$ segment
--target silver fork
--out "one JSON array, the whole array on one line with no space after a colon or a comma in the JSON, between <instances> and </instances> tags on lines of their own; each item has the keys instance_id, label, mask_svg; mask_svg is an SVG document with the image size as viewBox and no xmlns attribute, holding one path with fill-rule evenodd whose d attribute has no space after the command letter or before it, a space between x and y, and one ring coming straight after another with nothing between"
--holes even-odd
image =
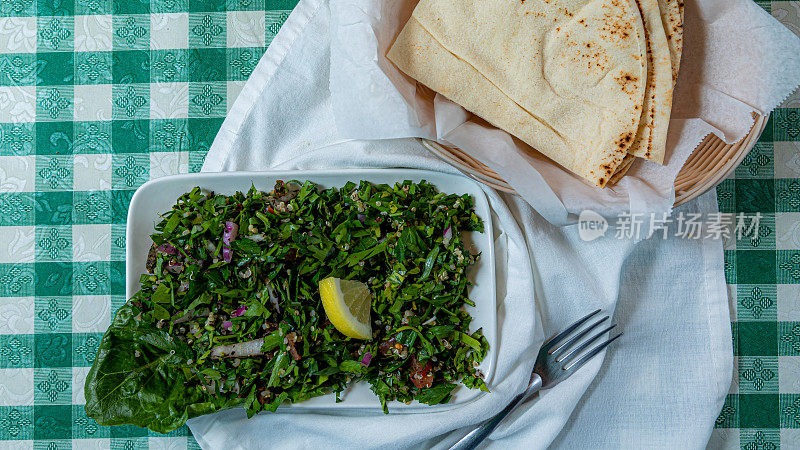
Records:
<instances>
[{"instance_id":1,"label":"silver fork","mask_svg":"<svg viewBox=\"0 0 800 450\"><path fill-rule=\"evenodd\" d=\"M551 388L571 375L623 334L620 333L599 344L593 345L598 341L609 331L617 325L609 325L589 338L585 339L590 333L608 320L610 316L604 316L587 327L579 331L581 327L601 311L597 309L571 325L563 331L544 342L537 357L527 388L519 394L501 411L490 419L484 422L453 445L451 449L463 450L476 448L478 444L488 437L511 411L539 390Z\"/></svg>"}]
</instances>

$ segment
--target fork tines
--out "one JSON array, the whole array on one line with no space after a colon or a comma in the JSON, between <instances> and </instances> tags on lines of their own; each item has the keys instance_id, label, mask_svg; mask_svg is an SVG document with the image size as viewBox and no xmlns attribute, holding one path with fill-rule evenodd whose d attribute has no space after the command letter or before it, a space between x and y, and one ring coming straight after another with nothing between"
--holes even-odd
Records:
<instances>
[{"instance_id":1,"label":"fork tines","mask_svg":"<svg viewBox=\"0 0 800 450\"><path fill-rule=\"evenodd\" d=\"M563 331L544 342L541 350L547 352L547 359L559 364L562 370L569 371L580 367L602 351L612 342L622 336L621 332L598 345L591 347L617 325L613 324L604 327L587 339L586 338L591 332L597 329L611 317L607 315L595 321L581 330L582 326L602 311L597 309L575 322Z\"/></svg>"}]
</instances>

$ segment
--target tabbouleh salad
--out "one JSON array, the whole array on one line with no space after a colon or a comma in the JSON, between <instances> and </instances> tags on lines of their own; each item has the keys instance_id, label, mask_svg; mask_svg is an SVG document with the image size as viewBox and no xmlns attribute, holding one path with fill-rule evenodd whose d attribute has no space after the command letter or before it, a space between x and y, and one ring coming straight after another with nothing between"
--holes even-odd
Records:
<instances>
[{"instance_id":1,"label":"tabbouleh salad","mask_svg":"<svg viewBox=\"0 0 800 450\"><path fill-rule=\"evenodd\" d=\"M461 231L483 231L483 223L474 212L471 196L439 193L431 183L406 181L393 186L351 182L340 188L320 189L315 183L279 182L269 194L252 188L246 194L222 195L195 188L182 196L157 226L140 290L118 311L103 339L85 385L86 413L103 425L132 424L165 433L182 426L188 418L242 405L250 416L260 411L273 411L283 402L293 403L332 392L338 396L349 384L360 380L369 383L387 413L389 400L430 404L446 403L459 382L470 389L488 390L477 367L490 346L480 330L469 333L471 318L463 306L474 305L468 297L467 270L478 258L465 248ZM329 322L320 301L319 282L329 276L366 283L372 296L372 339L362 340L346 337Z\"/></svg>"}]
</instances>

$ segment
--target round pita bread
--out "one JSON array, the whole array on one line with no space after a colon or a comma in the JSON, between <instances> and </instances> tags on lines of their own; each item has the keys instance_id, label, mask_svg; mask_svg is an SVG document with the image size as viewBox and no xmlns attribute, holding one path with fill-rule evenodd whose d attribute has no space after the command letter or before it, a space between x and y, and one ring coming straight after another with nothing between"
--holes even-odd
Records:
<instances>
[{"instance_id":1,"label":"round pita bread","mask_svg":"<svg viewBox=\"0 0 800 450\"><path fill-rule=\"evenodd\" d=\"M671 112L673 88L671 58L657 0L636 0L644 25L647 49L647 83L645 87L644 106L636 137L628 152L635 156L643 158L663 165L665 154L667 131Z\"/></svg>"},{"instance_id":2,"label":"round pita bread","mask_svg":"<svg viewBox=\"0 0 800 450\"><path fill-rule=\"evenodd\" d=\"M487 0L422 0L386 56L403 72L498 127L516 136L567 169L601 187L607 183L624 159L637 133L642 113L647 74L643 22L632 0L529 1Z\"/></svg>"},{"instance_id":3,"label":"round pita bread","mask_svg":"<svg viewBox=\"0 0 800 450\"><path fill-rule=\"evenodd\" d=\"M683 33L684 0L658 0L663 25L670 52L672 68L673 84L677 81L682 53Z\"/></svg>"}]
</instances>

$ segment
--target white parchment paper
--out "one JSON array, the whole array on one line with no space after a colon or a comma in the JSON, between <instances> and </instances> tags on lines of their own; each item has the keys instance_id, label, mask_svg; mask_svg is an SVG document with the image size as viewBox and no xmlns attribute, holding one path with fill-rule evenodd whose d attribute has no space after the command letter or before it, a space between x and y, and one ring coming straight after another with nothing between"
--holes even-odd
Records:
<instances>
[{"instance_id":1,"label":"white parchment paper","mask_svg":"<svg viewBox=\"0 0 800 450\"><path fill-rule=\"evenodd\" d=\"M685 10L685 35L680 75L675 92L664 166L639 160L616 186L602 189L591 186L549 160L530 152L530 147L500 130L473 121L471 114L439 95L433 103L417 94L416 83L401 72L384 56L413 10L417 0L331 0L331 52L330 89L333 114L340 137L358 139L422 137L457 146L498 173L528 202L553 224L570 224L583 209L592 209L606 216L614 216L625 210L633 213L670 212L675 198L674 180L687 158L705 136L711 132L731 144L745 136L753 124L753 113L767 115L800 84L800 39L751 0L687 0Z\"/></svg>"}]
</instances>

